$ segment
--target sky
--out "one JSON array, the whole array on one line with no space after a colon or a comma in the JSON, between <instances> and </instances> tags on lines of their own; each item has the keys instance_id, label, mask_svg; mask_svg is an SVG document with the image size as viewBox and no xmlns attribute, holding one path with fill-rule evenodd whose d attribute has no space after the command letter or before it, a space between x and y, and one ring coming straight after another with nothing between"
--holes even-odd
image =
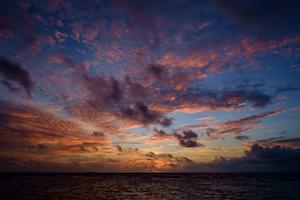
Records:
<instances>
[{"instance_id":1,"label":"sky","mask_svg":"<svg viewBox=\"0 0 300 200\"><path fill-rule=\"evenodd\" d=\"M139 0L47 0L43 1L33 0L1 0L0 9L0 172L255 172L298 171L300 167L300 15L300 1L256 0L251 1L231 0Z\"/></svg>"}]
</instances>

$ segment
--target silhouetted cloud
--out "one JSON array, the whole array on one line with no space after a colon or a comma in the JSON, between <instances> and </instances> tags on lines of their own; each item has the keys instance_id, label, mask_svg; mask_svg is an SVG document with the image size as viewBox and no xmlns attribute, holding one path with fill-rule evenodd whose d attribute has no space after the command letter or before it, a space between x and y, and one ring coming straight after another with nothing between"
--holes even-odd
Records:
<instances>
[{"instance_id":1,"label":"silhouetted cloud","mask_svg":"<svg viewBox=\"0 0 300 200\"><path fill-rule=\"evenodd\" d=\"M194 131L188 130L184 131L181 133L174 132L170 134L166 133L164 130L160 130L156 128L153 130L157 133L150 138L150 142L160 141L168 139L174 140L176 138L181 146L189 148L194 147L202 147L205 146L197 141L198 137L197 133L193 132Z\"/></svg>"},{"instance_id":2,"label":"silhouetted cloud","mask_svg":"<svg viewBox=\"0 0 300 200\"><path fill-rule=\"evenodd\" d=\"M260 140L258 140L255 142L262 146L282 146L292 148L300 148L300 139L299 137L291 138L287 138L283 136L278 136L280 137L274 137L266 139Z\"/></svg>"},{"instance_id":3,"label":"silhouetted cloud","mask_svg":"<svg viewBox=\"0 0 300 200\"><path fill-rule=\"evenodd\" d=\"M247 136L239 135L235 137L236 139L242 141L251 139Z\"/></svg>"},{"instance_id":4,"label":"silhouetted cloud","mask_svg":"<svg viewBox=\"0 0 300 200\"><path fill-rule=\"evenodd\" d=\"M84 106L91 108L100 112L109 112L118 117L129 120L137 122L146 126L150 124L159 124L163 126L170 126L172 123L172 119L165 116L163 112L159 112L150 108L145 102L149 102L144 93L148 90L140 84L132 81L127 75L123 80L117 80L113 78L108 79L105 77L100 76L94 77L84 74L83 77L86 87L90 93L88 100ZM143 100L144 102L139 101Z\"/></svg>"},{"instance_id":5,"label":"silhouetted cloud","mask_svg":"<svg viewBox=\"0 0 300 200\"><path fill-rule=\"evenodd\" d=\"M300 167L300 149L294 149L277 146L273 147L263 147L257 144L252 144L250 151L245 151L245 155L239 158L233 158L227 159L223 157L219 157L215 160L211 162L206 164L202 163L194 164L189 166L191 171L198 171L227 172L270 172L279 171L286 172L299 171Z\"/></svg>"},{"instance_id":6,"label":"silhouetted cloud","mask_svg":"<svg viewBox=\"0 0 300 200\"><path fill-rule=\"evenodd\" d=\"M157 154L153 152L149 152L145 155L147 159L147 160L151 162L154 169L170 171L175 171L179 170L180 171L185 169L185 168L193 163L194 162L186 157L176 157L171 154Z\"/></svg>"},{"instance_id":7,"label":"silhouetted cloud","mask_svg":"<svg viewBox=\"0 0 300 200\"><path fill-rule=\"evenodd\" d=\"M129 107L125 109L122 110L122 116L123 116L130 119L136 120L140 122L145 125L151 124L153 123L157 123L163 126L170 126L172 121L172 120L163 116L162 115L162 114L149 110L149 109L145 104L141 103L137 103L134 107Z\"/></svg>"},{"instance_id":8,"label":"silhouetted cloud","mask_svg":"<svg viewBox=\"0 0 300 200\"><path fill-rule=\"evenodd\" d=\"M103 133L98 131L94 131L93 134L94 136L102 138L107 136Z\"/></svg>"},{"instance_id":9,"label":"silhouetted cloud","mask_svg":"<svg viewBox=\"0 0 300 200\"><path fill-rule=\"evenodd\" d=\"M126 153L124 154L129 153L134 153L135 152L136 153L140 150L137 148L132 148L130 147L126 148L122 147L119 145L115 145L116 148L118 152L122 153Z\"/></svg>"},{"instance_id":10,"label":"silhouetted cloud","mask_svg":"<svg viewBox=\"0 0 300 200\"><path fill-rule=\"evenodd\" d=\"M116 146L117 150L120 152L124 151L123 150L121 146L117 145Z\"/></svg>"},{"instance_id":11,"label":"silhouetted cloud","mask_svg":"<svg viewBox=\"0 0 300 200\"><path fill-rule=\"evenodd\" d=\"M184 147L194 147L203 146L203 145L197 142L198 135L194 132L190 130L186 131L182 131L184 132L181 134L175 134L175 135L179 141L179 144Z\"/></svg>"},{"instance_id":12,"label":"silhouetted cloud","mask_svg":"<svg viewBox=\"0 0 300 200\"><path fill-rule=\"evenodd\" d=\"M0 57L0 73L8 80L3 82L7 88L11 90L15 90L15 89L9 81L15 82L21 86L26 92L28 96L31 96L31 92L33 87L33 84L29 73L18 64L11 61L3 57Z\"/></svg>"},{"instance_id":13,"label":"silhouetted cloud","mask_svg":"<svg viewBox=\"0 0 300 200\"><path fill-rule=\"evenodd\" d=\"M165 104L171 109L180 110L188 112L194 112L207 110L228 109L238 109L244 107L248 105L254 107L264 107L272 103L273 97L261 91L257 90L251 90L246 88L242 90L238 89L227 90L219 91L209 90L198 88L199 89L191 88L187 89L180 93L178 93L174 101L170 104Z\"/></svg>"},{"instance_id":14,"label":"silhouetted cloud","mask_svg":"<svg viewBox=\"0 0 300 200\"><path fill-rule=\"evenodd\" d=\"M229 101L235 98L236 99L240 99L241 102L247 102L247 101L251 102L253 107L263 107L270 103L272 98L270 95L265 94L260 91L256 90L237 90L235 91L224 91L222 96L220 99L220 101L231 102Z\"/></svg>"},{"instance_id":15,"label":"silhouetted cloud","mask_svg":"<svg viewBox=\"0 0 300 200\"><path fill-rule=\"evenodd\" d=\"M176 140L177 138L175 137L175 133L170 134L165 132L165 131L160 129L154 128L155 134L150 137L149 142L159 142L165 140Z\"/></svg>"}]
</instances>

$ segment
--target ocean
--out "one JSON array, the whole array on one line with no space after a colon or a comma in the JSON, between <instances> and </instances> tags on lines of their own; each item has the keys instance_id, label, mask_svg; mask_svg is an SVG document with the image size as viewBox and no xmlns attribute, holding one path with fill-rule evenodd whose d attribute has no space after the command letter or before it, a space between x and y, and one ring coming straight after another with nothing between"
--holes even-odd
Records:
<instances>
[{"instance_id":1,"label":"ocean","mask_svg":"<svg viewBox=\"0 0 300 200\"><path fill-rule=\"evenodd\" d=\"M130 173L111 173L107 174L101 173L91 173L77 174L73 173L63 174L0 174L0 200L13 199L25 199L23 200L46 199L52 200L59 199L72 199L76 200L99 199L139 200L146 199L156 200L161 199L168 199L172 200L181 199L185 199L189 200L194 199L220 199L224 200L229 199L273 199L300 200L300 174L278 173L257 174L243 173Z\"/></svg>"}]
</instances>

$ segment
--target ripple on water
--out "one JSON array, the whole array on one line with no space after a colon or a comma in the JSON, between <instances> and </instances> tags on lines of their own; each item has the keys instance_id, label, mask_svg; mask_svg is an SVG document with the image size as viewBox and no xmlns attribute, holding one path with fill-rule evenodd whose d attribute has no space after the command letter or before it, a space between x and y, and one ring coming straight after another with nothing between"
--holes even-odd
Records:
<instances>
[{"instance_id":1,"label":"ripple on water","mask_svg":"<svg viewBox=\"0 0 300 200\"><path fill-rule=\"evenodd\" d=\"M75 200L88 199L118 199L122 200L129 199L137 199L141 200L146 199L170 199L174 200L179 199L272 199L300 199L300 178L299 174L33 174L2 174L0 181L0 189L1 199L71 199Z\"/></svg>"}]
</instances>

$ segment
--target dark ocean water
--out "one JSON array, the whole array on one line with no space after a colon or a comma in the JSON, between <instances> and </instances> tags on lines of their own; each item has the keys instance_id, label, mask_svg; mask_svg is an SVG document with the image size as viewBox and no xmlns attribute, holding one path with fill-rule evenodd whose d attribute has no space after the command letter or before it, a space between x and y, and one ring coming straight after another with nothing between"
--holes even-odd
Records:
<instances>
[{"instance_id":1,"label":"dark ocean water","mask_svg":"<svg viewBox=\"0 0 300 200\"><path fill-rule=\"evenodd\" d=\"M168 199L172 200L181 199L273 199L285 199L289 200L296 199L300 199L300 174L207 174L204 173L200 174L0 174L0 200L13 199L28 199L32 200L37 199L73 199L77 200L94 199L151 199L155 200L160 199Z\"/></svg>"}]
</instances>

